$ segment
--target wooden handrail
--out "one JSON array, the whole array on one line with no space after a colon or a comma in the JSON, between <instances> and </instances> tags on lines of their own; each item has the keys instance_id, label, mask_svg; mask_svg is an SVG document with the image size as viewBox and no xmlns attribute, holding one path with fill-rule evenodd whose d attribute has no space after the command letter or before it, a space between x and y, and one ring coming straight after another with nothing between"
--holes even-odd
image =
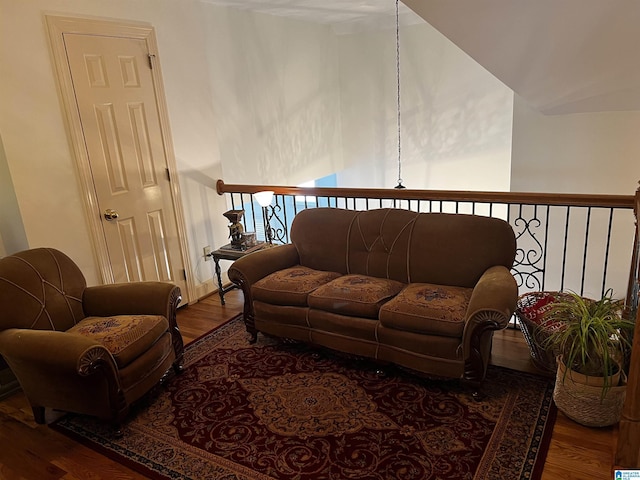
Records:
<instances>
[{"instance_id":1,"label":"wooden handrail","mask_svg":"<svg viewBox=\"0 0 640 480\"><path fill-rule=\"evenodd\" d=\"M615 459L615 465L624 468L631 468L636 469L640 468L640 308L636 313L634 333L626 394L621 419L619 425L619 431ZM640 237L640 231L638 223L638 215L640 211L640 187L636 192L634 203L634 210L636 218L636 228L632 267L632 273L633 277L629 284L629 290L636 287L638 280L638 251L637 242Z\"/></svg>"},{"instance_id":2,"label":"wooden handrail","mask_svg":"<svg viewBox=\"0 0 640 480\"><path fill-rule=\"evenodd\" d=\"M527 192L503 192L469 191L364 188L322 187L298 187L267 185L255 185L227 184L219 178L216 183L216 190L219 195L235 193L254 194L261 191L270 190L276 194L323 197L413 200L458 201L513 204L600 207L623 208L634 208L635 195L554 194Z\"/></svg>"}]
</instances>

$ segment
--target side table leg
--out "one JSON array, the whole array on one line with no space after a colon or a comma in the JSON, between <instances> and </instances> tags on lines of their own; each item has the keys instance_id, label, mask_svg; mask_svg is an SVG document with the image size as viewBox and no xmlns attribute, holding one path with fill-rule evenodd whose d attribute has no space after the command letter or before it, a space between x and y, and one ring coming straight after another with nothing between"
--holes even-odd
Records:
<instances>
[{"instance_id":1,"label":"side table leg","mask_svg":"<svg viewBox=\"0 0 640 480\"><path fill-rule=\"evenodd\" d=\"M215 272L217 279L218 287L218 292L221 300L221 304L225 306L224 293L225 293L223 287L221 277L221 269L219 263L219 259L216 257L214 257L215 267Z\"/></svg>"}]
</instances>

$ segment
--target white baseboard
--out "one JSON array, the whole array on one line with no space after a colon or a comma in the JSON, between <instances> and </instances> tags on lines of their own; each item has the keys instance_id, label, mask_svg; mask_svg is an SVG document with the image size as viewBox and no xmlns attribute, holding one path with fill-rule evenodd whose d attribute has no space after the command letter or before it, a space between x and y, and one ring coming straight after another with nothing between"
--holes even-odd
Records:
<instances>
[{"instance_id":1,"label":"white baseboard","mask_svg":"<svg viewBox=\"0 0 640 480\"><path fill-rule=\"evenodd\" d=\"M211 279L205 282L195 285L195 297L196 301L197 301L205 297L210 295L218 290L217 282Z\"/></svg>"}]
</instances>

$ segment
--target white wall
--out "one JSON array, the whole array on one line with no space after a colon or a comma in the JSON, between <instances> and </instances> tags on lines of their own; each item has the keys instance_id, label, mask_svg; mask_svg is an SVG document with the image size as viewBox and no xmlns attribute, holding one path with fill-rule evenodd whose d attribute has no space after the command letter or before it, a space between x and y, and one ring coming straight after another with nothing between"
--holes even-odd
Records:
<instances>
[{"instance_id":1,"label":"white wall","mask_svg":"<svg viewBox=\"0 0 640 480\"><path fill-rule=\"evenodd\" d=\"M212 82L212 101L216 115L215 128L219 139L225 183L293 185L324 176L342 168L337 42L329 27L244 11L212 9L208 18L209 40L207 44Z\"/></svg>"},{"instance_id":2,"label":"white wall","mask_svg":"<svg viewBox=\"0 0 640 480\"><path fill-rule=\"evenodd\" d=\"M543 115L529 107L521 98L516 96L514 108L511 182L513 191L526 192L610 194L633 195L640 179L640 112L605 112L564 115ZM634 234L633 212L617 212L610 228L608 212L596 209L592 211L574 209L569 221L563 208L554 208L551 215L549 249L547 256L548 267L546 289L553 290L562 287L562 268L566 270L563 288L579 291L583 265L585 269L585 295L598 297L603 286L613 288L616 296L625 296ZM607 242L610 242L607 278L603 279L603 256ZM585 227L587 214L590 214L588 244L585 257ZM560 251L564 242L565 224L568 224L568 247L566 252ZM544 233L538 230L538 241L544 242Z\"/></svg>"},{"instance_id":3,"label":"white wall","mask_svg":"<svg viewBox=\"0 0 640 480\"><path fill-rule=\"evenodd\" d=\"M513 148L511 173L512 191L566 193L620 194L631 195L636 191L640 177L640 115L639 111L586 113L567 115L543 115L529 107L521 98L516 96L514 107L513 136Z\"/></svg>"},{"instance_id":4,"label":"white wall","mask_svg":"<svg viewBox=\"0 0 640 480\"><path fill-rule=\"evenodd\" d=\"M15 189L10 174L4 149L1 134L0 137L0 258L6 255L28 248L28 244L18 204L15 193Z\"/></svg>"},{"instance_id":5,"label":"white wall","mask_svg":"<svg viewBox=\"0 0 640 480\"><path fill-rule=\"evenodd\" d=\"M51 246L66 252L77 262L91 284L101 283L86 223L75 164L69 145L46 35L44 13L148 22L155 27L174 147L180 179L191 260L200 295L211 286L212 262L203 262L202 246L222 246L228 239L227 221L221 215L228 207L224 198L215 194L215 179L224 178L227 183L296 183L328 174L342 167L339 119L338 64L333 36L328 28L246 12L240 12L191 0L33 0L26 2L1 0L0 33L0 65L4 66L0 82L0 124L10 176L29 247ZM3 231L4 244L7 249L7 232Z\"/></svg>"},{"instance_id":6,"label":"white wall","mask_svg":"<svg viewBox=\"0 0 640 480\"><path fill-rule=\"evenodd\" d=\"M63 250L77 262L91 285L100 282L85 220L84 205L80 195L75 165L69 146L56 86L43 17L44 13L100 17L149 22L156 28L176 157L182 181L192 260L199 259L199 243L222 242L226 236L224 219L216 226L206 209L224 210L224 200L215 194L214 182L222 173L215 135L211 88L207 60L203 46L207 42L206 29L199 3L164 0L113 1L83 0L35 0L24 2L2 0L0 59L4 71L0 81L0 127L3 137L7 161L24 224L29 247L50 246Z\"/></svg>"},{"instance_id":7,"label":"white wall","mask_svg":"<svg viewBox=\"0 0 640 480\"><path fill-rule=\"evenodd\" d=\"M418 189L509 190L510 182L511 139L513 92L427 23L400 28L401 119L402 175L405 186ZM340 36L340 60L344 157L346 170L339 175L340 184L347 186L394 187L398 177L396 50L396 31L391 30Z\"/></svg>"},{"instance_id":8,"label":"white wall","mask_svg":"<svg viewBox=\"0 0 640 480\"><path fill-rule=\"evenodd\" d=\"M42 18L38 2L17 2L3 1L0 19L0 63L3 71L0 81L0 129L2 133L7 163L13 183L29 246L34 247L46 245L69 251L70 255L79 260L84 270L91 276L95 270L83 215L82 204L79 200L75 171L71 162L51 67ZM8 234L3 231L5 242Z\"/></svg>"},{"instance_id":9,"label":"white wall","mask_svg":"<svg viewBox=\"0 0 640 480\"><path fill-rule=\"evenodd\" d=\"M44 12L148 22L155 27L186 217L188 240L196 282L209 287L213 262L203 262L202 246L218 246L227 241L227 222L221 215L229 206L215 191L215 179L222 178L228 183L262 183L295 184L336 172L342 186L393 187L397 178L395 30L338 36L326 27L218 7L192 0L34 0L26 1L0 0L0 66L0 123L6 163L2 181L15 193L14 214L17 226L1 227L3 249L12 250L8 239L15 234L23 248L47 245L62 249L78 262L91 284L99 282L78 185L74 160L69 148L43 21ZM426 23L401 29L401 75L403 180L409 188L488 190L581 191L596 193L632 193L640 176L639 111L548 117L533 112L505 86Z\"/></svg>"}]
</instances>

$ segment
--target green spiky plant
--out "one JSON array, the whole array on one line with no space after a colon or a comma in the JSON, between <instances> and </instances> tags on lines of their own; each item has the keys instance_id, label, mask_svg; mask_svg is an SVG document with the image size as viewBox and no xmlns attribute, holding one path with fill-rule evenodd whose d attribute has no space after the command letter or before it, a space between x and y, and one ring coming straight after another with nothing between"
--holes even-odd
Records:
<instances>
[{"instance_id":1,"label":"green spiky plant","mask_svg":"<svg viewBox=\"0 0 640 480\"><path fill-rule=\"evenodd\" d=\"M552 310L554 317L563 322L564 326L551 333L547 341L562 355L562 359L567 368L564 373L563 382L570 369L588 376L603 377L602 399L612 386L612 378L622 366L628 350L631 346L630 339L635 324L622 318L623 300L613 300L613 290L609 288L599 300L586 299L573 292L566 292L570 295L557 301Z\"/></svg>"}]
</instances>

